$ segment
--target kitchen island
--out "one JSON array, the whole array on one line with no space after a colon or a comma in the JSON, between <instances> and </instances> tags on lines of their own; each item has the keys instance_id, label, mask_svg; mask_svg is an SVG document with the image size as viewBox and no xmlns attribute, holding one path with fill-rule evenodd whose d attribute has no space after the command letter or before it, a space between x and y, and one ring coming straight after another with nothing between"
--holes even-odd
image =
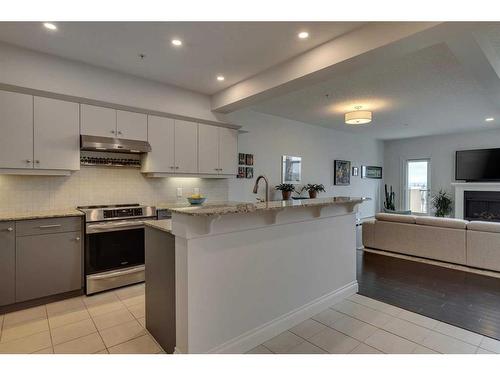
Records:
<instances>
[{"instance_id":1,"label":"kitchen island","mask_svg":"<svg viewBox=\"0 0 500 375\"><path fill-rule=\"evenodd\" d=\"M172 207L171 231L175 238L175 352L180 353L243 353L330 306L357 291L355 256L355 215L357 208L366 198L336 197L293 201L264 202L255 204L232 202L191 207ZM147 325L159 325L159 322L150 322L147 317ZM148 266L148 248L146 248L146 270Z\"/></svg>"}]
</instances>

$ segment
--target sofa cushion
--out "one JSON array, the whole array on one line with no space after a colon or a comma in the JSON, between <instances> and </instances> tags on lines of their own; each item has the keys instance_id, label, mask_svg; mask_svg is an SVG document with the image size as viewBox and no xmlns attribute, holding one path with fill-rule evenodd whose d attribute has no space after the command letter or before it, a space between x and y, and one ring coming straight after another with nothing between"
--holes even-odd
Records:
<instances>
[{"instance_id":1,"label":"sofa cushion","mask_svg":"<svg viewBox=\"0 0 500 375\"><path fill-rule=\"evenodd\" d=\"M500 233L500 223L494 222L476 221L472 221L467 224L467 229L470 230L485 232Z\"/></svg>"},{"instance_id":2,"label":"sofa cushion","mask_svg":"<svg viewBox=\"0 0 500 375\"><path fill-rule=\"evenodd\" d=\"M377 213L375 216L376 219L381 221L385 221L396 222L414 224L416 219L415 216L411 215L392 214L386 213Z\"/></svg>"},{"instance_id":3,"label":"sofa cushion","mask_svg":"<svg viewBox=\"0 0 500 375\"><path fill-rule=\"evenodd\" d=\"M416 216L416 224L423 225L441 227L459 229L466 229L466 227L469 222L465 220L450 218L433 217L425 216Z\"/></svg>"}]
</instances>

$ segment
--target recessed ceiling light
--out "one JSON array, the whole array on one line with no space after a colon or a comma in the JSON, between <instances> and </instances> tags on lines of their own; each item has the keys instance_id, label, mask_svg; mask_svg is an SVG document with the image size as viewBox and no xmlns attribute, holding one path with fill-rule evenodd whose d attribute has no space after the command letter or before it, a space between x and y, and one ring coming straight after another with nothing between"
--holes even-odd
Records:
<instances>
[{"instance_id":1,"label":"recessed ceiling light","mask_svg":"<svg viewBox=\"0 0 500 375\"><path fill-rule=\"evenodd\" d=\"M491 122L495 120L493 117L488 117L490 118L486 118L485 121L487 122Z\"/></svg>"},{"instance_id":2,"label":"recessed ceiling light","mask_svg":"<svg viewBox=\"0 0 500 375\"><path fill-rule=\"evenodd\" d=\"M47 22L43 23L43 26L48 29L53 31L56 30L57 30L57 26L55 24Z\"/></svg>"},{"instance_id":3,"label":"recessed ceiling light","mask_svg":"<svg viewBox=\"0 0 500 375\"><path fill-rule=\"evenodd\" d=\"M309 37L309 33L304 31L302 33L301 31L298 35L299 38L301 39L305 39Z\"/></svg>"},{"instance_id":4,"label":"recessed ceiling light","mask_svg":"<svg viewBox=\"0 0 500 375\"><path fill-rule=\"evenodd\" d=\"M219 75L218 77L217 75L217 80L220 81L224 81L225 79L225 77L221 75Z\"/></svg>"},{"instance_id":5,"label":"recessed ceiling light","mask_svg":"<svg viewBox=\"0 0 500 375\"><path fill-rule=\"evenodd\" d=\"M183 44L181 40L179 39L174 39L170 42L175 46L181 46Z\"/></svg>"}]
</instances>

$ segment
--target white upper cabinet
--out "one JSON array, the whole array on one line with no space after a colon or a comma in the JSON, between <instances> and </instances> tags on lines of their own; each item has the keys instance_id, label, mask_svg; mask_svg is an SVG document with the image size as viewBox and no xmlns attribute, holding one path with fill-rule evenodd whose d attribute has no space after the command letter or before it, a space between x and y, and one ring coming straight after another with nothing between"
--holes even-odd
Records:
<instances>
[{"instance_id":1,"label":"white upper cabinet","mask_svg":"<svg viewBox=\"0 0 500 375\"><path fill-rule=\"evenodd\" d=\"M34 153L34 167L38 169L69 170L80 170L79 150L80 148L79 141L79 104L75 103L40 97L34 97L34 143L33 147Z\"/></svg>"},{"instance_id":2,"label":"white upper cabinet","mask_svg":"<svg viewBox=\"0 0 500 375\"><path fill-rule=\"evenodd\" d=\"M148 128L147 115L139 113L117 110L117 125L116 129L117 133L116 137L121 138L133 140L148 141Z\"/></svg>"},{"instance_id":3,"label":"white upper cabinet","mask_svg":"<svg viewBox=\"0 0 500 375\"><path fill-rule=\"evenodd\" d=\"M117 111L114 109L89 105L85 104L81 104L81 115L80 134L107 137L116 137L117 125Z\"/></svg>"},{"instance_id":4,"label":"white upper cabinet","mask_svg":"<svg viewBox=\"0 0 500 375\"><path fill-rule=\"evenodd\" d=\"M208 174L219 174L219 128L214 126L199 124L198 137L198 157L199 173Z\"/></svg>"},{"instance_id":5,"label":"white upper cabinet","mask_svg":"<svg viewBox=\"0 0 500 375\"><path fill-rule=\"evenodd\" d=\"M232 129L217 127L209 125L199 124L198 149L199 169L199 173L208 174L220 174L231 175L237 173L237 131Z\"/></svg>"},{"instance_id":6,"label":"white upper cabinet","mask_svg":"<svg viewBox=\"0 0 500 375\"><path fill-rule=\"evenodd\" d=\"M175 153L175 173L198 173L198 159L197 155L198 149L198 123L179 120L175 120L175 143L174 147Z\"/></svg>"},{"instance_id":7,"label":"white upper cabinet","mask_svg":"<svg viewBox=\"0 0 500 375\"><path fill-rule=\"evenodd\" d=\"M175 125L173 119L155 116L148 116L148 140L151 146L152 151L145 155L143 161L142 172L155 172L162 173L175 171L174 140L174 129Z\"/></svg>"},{"instance_id":8,"label":"white upper cabinet","mask_svg":"<svg viewBox=\"0 0 500 375\"><path fill-rule=\"evenodd\" d=\"M230 175L237 174L237 138L238 134L237 130L226 128L219 127L219 174L225 174Z\"/></svg>"},{"instance_id":9,"label":"white upper cabinet","mask_svg":"<svg viewBox=\"0 0 500 375\"><path fill-rule=\"evenodd\" d=\"M0 91L0 168L14 168L18 169L33 168L33 96L22 94L3 91Z\"/></svg>"}]
</instances>

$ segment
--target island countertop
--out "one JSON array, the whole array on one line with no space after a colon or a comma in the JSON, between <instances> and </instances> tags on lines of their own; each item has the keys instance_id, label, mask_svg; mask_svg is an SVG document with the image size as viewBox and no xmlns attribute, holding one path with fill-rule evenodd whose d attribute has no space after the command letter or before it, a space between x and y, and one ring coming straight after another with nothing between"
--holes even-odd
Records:
<instances>
[{"instance_id":1,"label":"island countertop","mask_svg":"<svg viewBox=\"0 0 500 375\"><path fill-rule=\"evenodd\" d=\"M272 201L255 203L243 202L219 202L207 203L200 206L179 206L174 204L168 207L172 213L176 213L194 216L208 216L245 213L264 211L280 210L286 208L317 207L344 204L358 204L371 199L364 197L330 197L311 199L290 200L282 201Z\"/></svg>"},{"instance_id":2,"label":"island countertop","mask_svg":"<svg viewBox=\"0 0 500 375\"><path fill-rule=\"evenodd\" d=\"M162 219L160 220L148 220L144 221L144 225L169 233L171 233L172 229L172 223L171 219Z\"/></svg>"}]
</instances>

